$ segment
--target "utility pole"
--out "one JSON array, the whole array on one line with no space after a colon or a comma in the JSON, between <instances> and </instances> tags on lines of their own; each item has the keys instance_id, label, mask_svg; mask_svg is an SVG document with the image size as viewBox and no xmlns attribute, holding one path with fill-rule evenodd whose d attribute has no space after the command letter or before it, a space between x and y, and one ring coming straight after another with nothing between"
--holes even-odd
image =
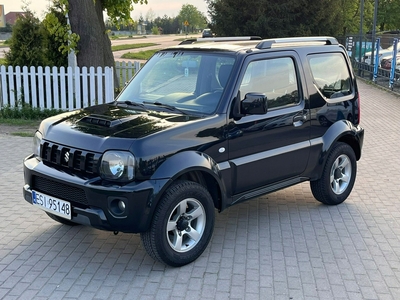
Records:
<instances>
[{"instance_id":1,"label":"utility pole","mask_svg":"<svg viewBox=\"0 0 400 300\"><path fill-rule=\"evenodd\" d=\"M71 67L72 67L73 72L75 72L75 68L77 65L77 60L75 52L73 49L70 49L69 53L68 54L68 66ZM67 12L66 19L67 17L67 23L69 27L70 25L70 23L68 14ZM71 34L71 31L68 33Z\"/></svg>"},{"instance_id":2,"label":"utility pole","mask_svg":"<svg viewBox=\"0 0 400 300\"><path fill-rule=\"evenodd\" d=\"M362 55L362 42L363 28L363 24L364 6L364 0L361 0L360 9L360 23L359 40L359 63L361 63ZM358 68L358 74L360 77L361 73L361 69L359 68Z\"/></svg>"},{"instance_id":3,"label":"utility pole","mask_svg":"<svg viewBox=\"0 0 400 300\"><path fill-rule=\"evenodd\" d=\"M372 45L371 60L371 64L373 65L375 61L374 56L375 48L376 30L377 18L378 4L378 0L375 0L374 9L373 27L372 30ZM370 79L374 78L373 77L373 73L371 73Z\"/></svg>"}]
</instances>

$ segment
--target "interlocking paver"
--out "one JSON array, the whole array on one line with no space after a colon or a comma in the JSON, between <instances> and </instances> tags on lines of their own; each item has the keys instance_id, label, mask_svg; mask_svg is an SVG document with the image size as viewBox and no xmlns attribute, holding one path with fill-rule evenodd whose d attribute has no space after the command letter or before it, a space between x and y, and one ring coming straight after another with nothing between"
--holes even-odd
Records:
<instances>
[{"instance_id":1,"label":"interlocking paver","mask_svg":"<svg viewBox=\"0 0 400 300\"><path fill-rule=\"evenodd\" d=\"M359 80L361 99L361 121L366 131L362 158L358 165L357 179L353 192L345 203L335 207L325 206L314 200L307 183L299 185L237 205L217 215L213 237L207 249L200 258L190 265L179 268L170 268L152 260L143 249L139 235L105 232L81 226L70 227L61 225L48 218L44 213L25 202L22 197L23 174L22 158L30 153L32 139L0 135L0 299L175 299L300 299L400 299L400 128L398 120L400 113L400 98Z\"/></svg>"}]
</instances>

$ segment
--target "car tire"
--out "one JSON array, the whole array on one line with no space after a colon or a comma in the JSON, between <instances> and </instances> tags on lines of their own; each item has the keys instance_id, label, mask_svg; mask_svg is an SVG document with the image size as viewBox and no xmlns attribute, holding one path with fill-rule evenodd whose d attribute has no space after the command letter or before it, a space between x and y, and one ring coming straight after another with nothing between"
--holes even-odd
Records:
<instances>
[{"instance_id":1,"label":"car tire","mask_svg":"<svg viewBox=\"0 0 400 300\"><path fill-rule=\"evenodd\" d=\"M200 256L206 248L211 238L213 232L215 215L213 202L212 198L206 188L196 182L188 181L176 181L164 194L155 212L150 229L146 232L141 234L141 238L145 249L152 258L174 267L182 266L192 262Z\"/></svg>"},{"instance_id":2,"label":"car tire","mask_svg":"<svg viewBox=\"0 0 400 300\"><path fill-rule=\"evenodd\" d=\"M79 225L79 224L72 222L67 219L60 217L50 213L46 212L46 213L49 217L55 221L64 225L73 226Z\"/></svg>"},{"instance_id":3,"label":"car tire","mask_svg":"<svg viewBox=\"0 0 400 300\"><path fill-rule=\"evenodd\" d=\"M312 192L315 198L322 203L329 205L336 205L341 203L347 199L354 185L357 171L356 157L352 148L347 144L341 142L337 142L330 152L326 161L321 178L318 180L310 182Z\"/></svg>"}]
</instances>

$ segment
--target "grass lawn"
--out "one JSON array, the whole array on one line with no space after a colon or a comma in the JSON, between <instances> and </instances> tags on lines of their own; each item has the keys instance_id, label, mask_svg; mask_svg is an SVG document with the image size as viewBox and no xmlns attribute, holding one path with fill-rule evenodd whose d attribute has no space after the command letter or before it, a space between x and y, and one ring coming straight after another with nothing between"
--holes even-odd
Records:
<instances>
[{"instance_id":1,"label":"grass lawn","mask_svg":"<svg viewBox=\"0 0 400 300\"><path fill-rule=\"evenodd\" d=\"M117 51L133 49L142 48L159 45L160 44L150 43L140 43L138 44L128 44L118 45L112 46L112 52ZM5 65L6 63L6 59L4 58L0 58L0 65ZM139 58L133 57L136 59L143 59L147 60L149 58ZM155 52L153 51L151 55L149 57ZM123 58L127 58L129 57L125 57ZM150 51L152 51L151 49Z\"/></svg>"},{"instance_id":2,"label":"grass lawn","mask_svg":"<svg viewBox=\"0 0 400 300\"><path fill-rule=\"evenodd\" d=\"M30 120L26 119L8 118L1 118L0 116L0 124L4 125L13 126L22 126L33 127L37 128L39 126L40 122L40 120Z\"/></svg>"},{"instance_id":3,"label":"grass lawn","mask_svg":"<svg viewBox=\"0 0 400 300\"><path fill-rule=\"evenodd\" d=\"M118 45L112 46L112 51L117 51L133 49L148 47L153 46L159 45L160 44L150 43L142 43L138 44L128 44Z\"/></svg>"},{"instance_id":4,"label":"grass lawn","mask_svg":"<svg viewBox=\"0 0 400 300\"><path fill-rule=\"evenodd\" d=\"M127 59L133 59L144 60L148 60L153 54L162 49L155 49L151 50L147 50L134 53L129 52L122 55L121 57Z\"/></svg>"},{"instance_id":5,"label":"grass lawn","mask_svg":"<svg viewBox=\"0 0 400 300\"><path fill-rule=\"evenodd\" d=\"M3 134L7 134L15 136L26 137L30 137L31 139L34 135L34 133L39 126L40 122L39 120L14 119L10 118L11 119L0 118L0 135Z\"/></svg>"}]
</instances>

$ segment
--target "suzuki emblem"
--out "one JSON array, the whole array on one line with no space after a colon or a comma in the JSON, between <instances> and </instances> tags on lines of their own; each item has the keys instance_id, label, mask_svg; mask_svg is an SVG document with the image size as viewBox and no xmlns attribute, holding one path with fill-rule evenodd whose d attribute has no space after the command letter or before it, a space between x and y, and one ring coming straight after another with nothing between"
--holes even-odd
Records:
<instances>
[{"instance_id":1,"label":"suzuki emblem","mask_svg":"<svg viewBox=\"0 0 400 300\"><path fill-rule=\"evenodd\" d=\"M69 152L66 152L64 156L64 159L67 164L69 160L69 154L70 156Z\"/></svg>"}]
</instances>

